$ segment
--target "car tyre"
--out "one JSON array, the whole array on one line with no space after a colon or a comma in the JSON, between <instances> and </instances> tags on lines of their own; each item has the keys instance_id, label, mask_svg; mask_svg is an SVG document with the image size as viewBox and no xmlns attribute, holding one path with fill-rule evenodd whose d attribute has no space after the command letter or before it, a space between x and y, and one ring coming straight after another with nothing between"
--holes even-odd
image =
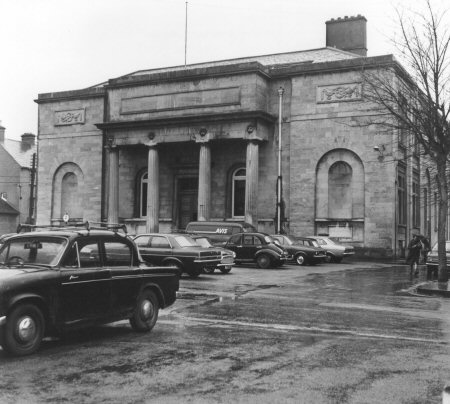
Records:
<instances>
[{"instance_id":1,"label":"car tyre","mask_svg":"<svg viewBox=\"0 0 450 404\"><path fill-rule=\"evenodd\" d=\"M324 261L327 263L331 263L333 260L333 255L329 253L327 253Z\"/></svg>"},{"instance_id":2,"label":"car tyre","mask_svg":"<svg viewBox=\"0 0 450 404\"><path fill-rule=\"evenodd\" d=\"M270 267L271 265L271 259L269 255L265 254L260 254L256 259L257 266L262 269L266 269Z\"/></svg>"},{"instance_id":3,"label":"car tyre","mask_svg":"<svg viewBox=\"0 0 450 404\"><path fill-rule=\"evenodd\" d=\"M207 274L211 274L214 273L215 269L215 268L208 267L204 267L203 269L203 273Z\"/></svg>"},{"instance_id":4,"label":"car tyre","mask_svg":"<svg viewBox=\"0 0 450 404\"><path fill-rule=\"evenodd\" d=\"M302 266L306 265L306 257L302 254L298 254L295 256L295 260L298 265Z\"/></svg>"},{"instance_id":5,"label":"car tyre","mask_svg":"<svg viewBox=\"0 0 450 404\"><path fill-rule=\"evenodd\" d=\"M150 331L154 327L156 323L158 318L159 308L159 303L157 298L154 292L149 290L144 290L138 297L135 309L133 315L129 320L131 325L134 330L141 332L146 332Z\"/></svg>"},{"instance_id":6,"label":"car tyre","mask_svg":"<svg viewBox=\"0 0 450 404\"><path fill-rule=\"evenodd\" d=\"M195 269L188 272L189 277L194 278L194 279L199 277L201 272L203 271L203 269L201 270Z\"/></svg>"},{"instance_id":7,"label":"car tyre","mask_svg":"<svg viewBox=\"0 0 450 404\"><path fill-rule=\"evenodd\" d=\"M224 274L226 274L230 272L232 268L231 267L229 268L221 268L220 271Z\"/></svg>"},{"instance_id":8,"label":"car tyre","mask_svg":"<svg viewBox=\"0 0 450 404\"><path fill-rule=\"evenodd\" d=\"M342 261L343 257L334 257L334 262L336 263L340 263Z\"/></svg>"},{"instance_id":9,"label":"car tyre","mask_svg":"<svg viewBox=\"0 0 450 404\"><path fill-rule=\"evenodd\" d=\"M36 306L32 304L21 304L15 308L7 317L7 321L4 332L2 343L4 350L9 353L16 356L22 356L31 354L38 350L44 335L45 327L45 321L41 310Z\"/></svg>"}]
</instances>

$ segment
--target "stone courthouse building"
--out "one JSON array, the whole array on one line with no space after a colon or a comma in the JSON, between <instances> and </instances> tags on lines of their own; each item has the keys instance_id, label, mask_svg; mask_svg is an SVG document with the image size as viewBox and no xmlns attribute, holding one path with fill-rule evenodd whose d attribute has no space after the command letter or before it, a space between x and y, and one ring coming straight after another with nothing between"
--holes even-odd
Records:
<instances>
[{"instance_id":1,"label":"stone courthouse building","mask_svg":"<svg viewBox=\"0 0 450 404\"><path fill-rule=\"evenodd\" d=\"M326 47L317 49L139 71L84 89L38 95L39 116L37 224L60 222L66 213L71 218L126 223L131 234L149 231L166 232L184 228L191 220L224 220L245 221L268 233L277 232L277 178L282 177L282 222L284 230L296 235L328 234L360 248L362 253L401 256L413 230L420 227L419 185L420 170L418 157L407 158L400 136L394 132L387 134L374 127L353 126L355 120L375 112L364 97L360 68L399 67L392 55L367 57L366 18L358 16L326 21Z\"/></svg>"}]
</instances>

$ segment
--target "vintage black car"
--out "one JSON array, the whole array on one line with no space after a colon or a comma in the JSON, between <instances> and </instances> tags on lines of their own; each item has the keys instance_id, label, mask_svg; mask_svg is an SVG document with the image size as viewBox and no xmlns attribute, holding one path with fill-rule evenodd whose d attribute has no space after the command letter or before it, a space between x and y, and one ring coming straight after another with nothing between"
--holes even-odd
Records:
<instances>
[{"instance_id":1,"label":"vintage black car","mask_svg":"<svg viewBox=\"0 0 450 404\"><path fill-rule=\"evenodd\" d=\"M149 331L155 326L160 308L164 308L174 303L179 285L178 271L174 268L150 267L143 262L133 241L125 235L116 231L87 228L34 231L8 237L0 249L0 342L4 350L15 355L26 355L37 351L44 336L59 335L67 330L91 325L129 319L131 326L138 331Z\"/></svg>"},{"instance_id":2,"label":"vintage black car","mask_svg":"<svg viewBox=\"0 0 450 404\"><path fill-rule=\"evenodd\" d=\"M248 263L255 263L260 268L265 269L271 267L279 267L287 260L288 254L282 247L278 246L270 235L263 233L256 232L254 233L245 232L232 235L224 247L237 253L236 254L235 262L239 264Z\"/></svg>"},{"instance_id":3,"label":"vintage black car","mask_svg":"<svg viewBox=\"0 0 450 404\"><path fill-rule=\"evenodd\" d=\"M280 245L288 251L289 257L288 261L293 261L300 265L314 265L325 261L326 257L326 251L319 247L314 247L312 244L312 240L307 239L290 235L272 235L273 238L280 243Z\"/></svg>"},{"instance_id":4,"label":"vintage black car","mask_svg":"<svg viewBox=\"0 0 450 404\"><path fill-rule=\"evenodd\" d=\"M220 247L214 246L209 238L201 235L192 235L191 237L201 246L207 248L213 248L219 250L221 253L221 260L217 267L222 273L229 273L234 265L234 260L236 255L233 251ZM204 270L205 273L214 273L216 268L210 267L205 267Z\"/></svg>"},{"instance_id":5,"label":"vintage black car","mask_svg":"<svg viewBox=\"0 0 450 404\"><path fill-rule=\"evenodd\" d=\"M212 268L216 268L222 259L222 255L219 249L207 248L202 247L198 244L187 234L175 233L166 234L158 233L137 235L134 239L139 249L141 255L146 262L156 265L165 265L177 267L180 273L187 273L190 277L195 278L199 276L205 269Z\"/></svg>"}]
</instances>

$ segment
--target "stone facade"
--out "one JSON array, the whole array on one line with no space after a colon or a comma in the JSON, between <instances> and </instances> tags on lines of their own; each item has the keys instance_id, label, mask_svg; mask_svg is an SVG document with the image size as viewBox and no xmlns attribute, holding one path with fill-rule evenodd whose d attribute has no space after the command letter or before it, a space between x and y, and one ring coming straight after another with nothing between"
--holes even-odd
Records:
<instances>
[{"instance_id":1,"label":"stone facade","mask_svg":"<svg viewBox=\"0 0 450 404\"><path fill-rule=\"evenodd\" d=\"M366 57L334 48L326 47L321 49L154 70L142 71L110 80L105 84L84 90L39 95L39 173L37 217L39 223L59 222L65 214L87 220L125 222L131 232L172 231L184 227L188 221L198 219L248 221L262 231L273 233L277 231L277 178L281 168L283 207L283 229L295 235L329 234L356 246L364 254L388 256L401 254L411 231L419 225L412 223L409 202L405 202L408 218L399 223L397 194L398 164L404 167L408 199L411 192L412 172L420 169L418 160L409 160L401 156L396 133L379 133L376 128L357 125L358 120L376 112L365 99L360 74L362 66L376 69L398 65L392 56ZM278 129L281 125L281 150L278 144ZM285 90L280 98L279 88Z\"/></svg>"}]
</instances>

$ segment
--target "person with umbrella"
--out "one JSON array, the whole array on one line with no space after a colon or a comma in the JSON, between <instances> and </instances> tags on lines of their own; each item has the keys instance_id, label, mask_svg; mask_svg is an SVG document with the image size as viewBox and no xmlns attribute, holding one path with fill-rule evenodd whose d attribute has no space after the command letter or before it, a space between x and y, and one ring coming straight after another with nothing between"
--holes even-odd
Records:
<instances>
[{"instance_id":1,"label":"person with umbrella","mask_svg":"<svg viewBox=\"0 0 450 404\"><path fill-rule=\"evenodd\" d=\"M422 247L422 243L420 239L419 234L414 234L412 239L408 245L408 255L406 261L406 263L410 265L410 271L411 277L413 274L418 277L418 266L421 254Z\"/></svg>"}]
</instances>

